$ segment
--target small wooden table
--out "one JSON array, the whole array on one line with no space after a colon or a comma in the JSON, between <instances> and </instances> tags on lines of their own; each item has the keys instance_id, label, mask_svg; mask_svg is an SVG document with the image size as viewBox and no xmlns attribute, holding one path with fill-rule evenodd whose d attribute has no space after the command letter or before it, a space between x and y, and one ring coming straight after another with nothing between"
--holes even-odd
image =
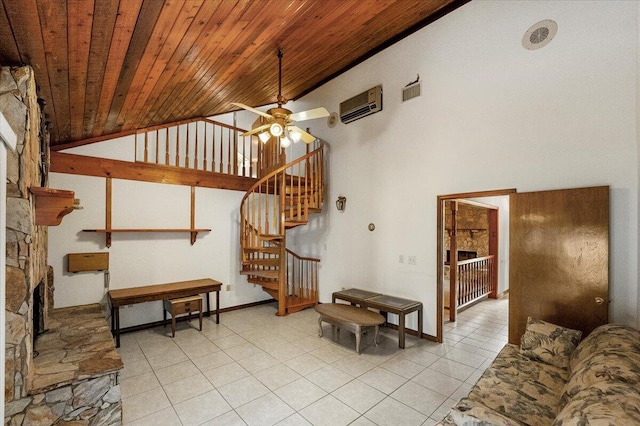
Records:
<instances>
[{"instance_id":1,"label":"small wooden table","mask_svg":"<svg viewBox=\"0 0 640 426\"><path fill-rule=\"evenodd\" d=\"M422 335L422 319L423 311L421 302L396 297L354 288L335 292L333 292L331 301L335 303L336 299L344 300L349 302L353 305L356 304L363 308L371 308L379 310L386 320L388 312L398 315L399 319L398 331L399 337L399 347L405 349L405 316L410 313L418 310L418 334L420 339Z\"/></svg>"},{"instance_id":2,"label":"small wooden table","mask_svg":"<svg viewBox=\"0 0 640 426\"><path fill-rule=\"evenodd\" d=\"M171 314L172 338L175 338L176 324L176 317L181 314L188 314L188 321L191 322L191 314L194 312L198 312L199 316L199 331L202 331L203 312L202 311L202 299L200 295L195 296L191 296L175 299L163 299L163 324L166 328L167 318L167 313Z\"/></svg>"},{"instance_id":3,"label":"small wooden table","mask_svg":"<svg viewBox=\"0 0 640 426\"><path fill-rule=\"evenodd\" d=\"M336 299L344 300L349 302L353 305L357 305L361 307L364 307L366 299L377 296L381 295L380 293L372 292L354 288L344 290L335 292L332 295L332 303L335 303Z\"/></svg>"},{"instance_id":4,"label":"small wooden table","mask_svg":"<svg viewBox=\"0 0 640 426\"><path fill-rule=\"evenodd\" d=\"M321 315L318 320L319 330L318 338L323 336L322 321L326 322L339 327L343 327L354 333L356 337L356 352L360 354L360 348L361 336L364 329L373 327L375 329L374 342L377 347L377 344L379 327L385 320L383 316L375 312L344 304L338 304L333 303L329 304L323 304L317 305L313 308Z\"/></svg>"},{"instance_id":5,"label":"small wooden table","mask_svg":"<svg viewBox=\"0 0 640 426\"><path fill-rule=\"evenodd\" d=\"M221 287L221 283L212 279L207 278L205 279L193 280L170 283L110 290L108 294L111 305L112 323L112 333L115 337L116 341L116 347L120 347L120 335L119 308L122 306L153 301L190 296L206 293L206 300L207 304L206 315L211 316L209 294L212 291L216 293L216 324L219 324L219 294Z\"/></svg>"},{"instance_id":6,"label":"small wooden table","mask_svg":"<svg viewBox=\"0 0 640 426\"><path fill-rule=\"evenodd\" d=\"M386 321L386 313L389 312L398 315L399 319L398 331L399 337L399 347L403 349L405 348L405 316L410 313L417 311L418 313L418 337L421 338L422 334L422 325L423 317L422 302L384 295L379 295L371 298L367 298L365 302L367 307L379 310L384 315Z\"/></svg>"}]
</instances>

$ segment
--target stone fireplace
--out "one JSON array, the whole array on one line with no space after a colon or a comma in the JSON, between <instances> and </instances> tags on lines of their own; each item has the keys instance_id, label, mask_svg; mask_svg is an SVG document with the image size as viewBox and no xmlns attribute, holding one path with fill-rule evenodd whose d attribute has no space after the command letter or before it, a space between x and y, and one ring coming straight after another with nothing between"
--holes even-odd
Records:
<instances>
[{"instance_id":1,"label":"stone fireplace","mask_svg":"<svg viewBox=\"0 0 640 426\"><path fill-rule=\"evenodd\" d=\"M40 108L37 101L34 76L30 67L13 68L3 67L0 72L0 108L17 136L16 152L9 152L7 158L6 280L5 363L5 403L26 397L33 375L33 301L36 284L47 285L47 227L35 226L33 197L29 190L33 186L40 186L47 178L41 173L40 124ZM42 325L46 328L47 308L47 295L45 290L42 311Z\"/></svg>"},{"instance_id":2,"label":"stone fireplace","mask_svg":"<svg viewBox=\"0 0 640 426\"><path fill-rule=\"evenodd\" d=\"M37 99L33 70L26 66L17 68L1 67L0 72L0 110L17 136L16 151L7 154L6 251L5 364L4 421L6 426L63 424L86 425L116 425L121 423L121 401L119 387L119 372L123 366L114 346L109 329L99 304L53 310L53 270L47 266L48 227L40 225L36 210L39 198L34 193L46 193L48 160L48 135ZM34 358L37 349L40 355Z\"/></svg>"}]
</instances>

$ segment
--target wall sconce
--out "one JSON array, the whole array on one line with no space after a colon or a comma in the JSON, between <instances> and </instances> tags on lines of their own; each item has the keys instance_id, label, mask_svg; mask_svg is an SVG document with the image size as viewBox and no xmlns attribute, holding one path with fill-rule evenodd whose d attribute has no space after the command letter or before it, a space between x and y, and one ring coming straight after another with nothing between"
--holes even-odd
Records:
<instances>
[{"instance_id":1,"label":"wall sconce","mask_svg":"<svg viewBox=\"0 0 640 426\"><path fill-rule=\"evenodd\" d=\"M340 195L336 201L336 206L337 210L341 212L344 211L347 199L345 196Z\"/></svg>"}]
</instances>

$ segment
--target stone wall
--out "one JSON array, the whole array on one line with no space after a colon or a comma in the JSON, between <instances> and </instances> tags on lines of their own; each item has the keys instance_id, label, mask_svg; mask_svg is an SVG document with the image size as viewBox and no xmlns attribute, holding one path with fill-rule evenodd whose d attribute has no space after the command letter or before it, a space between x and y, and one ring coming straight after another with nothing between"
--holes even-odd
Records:
<instances>
[{"instance_id":1,"label":"stone wall","mask_svg":"<svg viewBox=\"0 0 640 426\"><path fill-rule=\"evenodd\" d=\"M35 225L34 200L28 188L42 186L40 162L41 158L40 145L40 108L37 101L36 86L32 69L28 66L16 68L3 67L0 71L0 109L17 135L17 152L8 152L7 164L6 278L5 367L5 403L26 396L33 376L33 347L32 303L34 287L41 282L47 283L47 227ZM47 303L45 295L45 308Z\"/></svg>"},{"instance_id":2,"label":"stone wall","mask_svg":"<svg viewBox=\"0 0 640 426\"><path fill-rule=\"evenodd\" d=\"M476 251L479 257L489 256L488 209L468 204L458 203L457 224L458 232L456 241L458 250L467 251ZM447 205L445 212L445 219L446 229L450 230L452 226L451 221L451 212ZM450 237L448 231L444 236L445 240L444 245L445 255L450 246Z\"/></svg>"},{"instance_id":3,"label":"stone wall","mask_svg":"<svg viewBox=\"0 0 640 426\"><path fill-rule=\"evenodd\" d=\"M122 414L118 372L115 372L98 377L77 381L69 385L60 387L11 402L5 405L5 424L13 425L38 425L71 424L78 426L85 425L120 425Z\"/></svg>"}]
</instances>

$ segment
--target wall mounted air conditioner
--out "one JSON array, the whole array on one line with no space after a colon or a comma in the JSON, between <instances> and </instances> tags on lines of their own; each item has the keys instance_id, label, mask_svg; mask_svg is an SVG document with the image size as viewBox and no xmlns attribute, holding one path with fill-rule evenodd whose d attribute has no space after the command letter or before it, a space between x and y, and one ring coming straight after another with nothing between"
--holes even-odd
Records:
<instances>
[{"instance_id":1,"label":"wall mounted air conditioner","mask_svg":"<svg viewBox=\"0 0 640 426\"><path fill-rule=\"evenodd\" d=\"M381 111L383 107L382 100L382 85L379 85L349 99L341 103L340 104L340 118L343 123L348 123L377 112Z\"/></svg>"}]
</instances>

